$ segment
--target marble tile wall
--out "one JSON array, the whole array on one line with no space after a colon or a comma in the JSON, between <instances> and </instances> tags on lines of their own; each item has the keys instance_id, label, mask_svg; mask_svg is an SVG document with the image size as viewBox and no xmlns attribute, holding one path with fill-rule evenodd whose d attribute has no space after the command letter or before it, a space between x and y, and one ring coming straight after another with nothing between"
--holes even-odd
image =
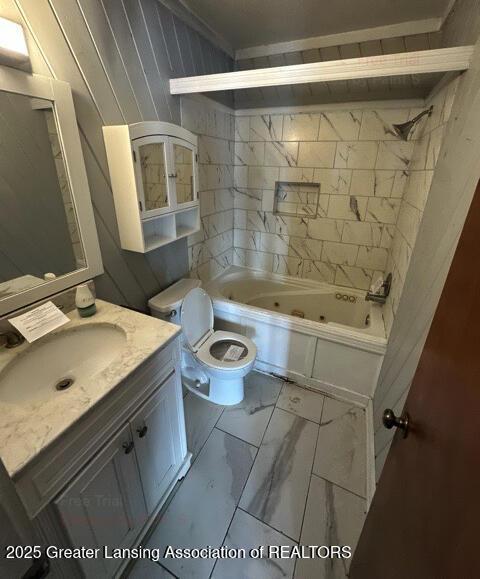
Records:
<instances>
[{"instance_id":1,"label":"marble tile wall","mask_svg":"<svg viewBox=\"0 0 480 579\"><path fill-rule=\"evenodd\" d=\"M319 280L360 289L368 289L373 279L384 273L386 267L415 143L402 141L393 132L392 123L404 122L418 113L417 109L401 108L401 104L394 103L391 109L373 110L337 110L306 114L269 114L250 116L237 116L235 125L234 192L234 264L285 274ZM321 188L317 218L277 215L274 211L274 191L276 181L320 183Z\"/></svg>"},{"instance_id":2,"label":"marble tile wall","mask_svg":"<svg viewBox=\"0 0 480 579\"><path fill-rule=\"evenodd\" d=\"M376 474L378 478L381 474L394 433L385 429L382 424L382 415L385 408L392 408L397 415L401 414L419 363L433 318L444 286L460 235L480 177L480 18L472 18L472 14L480 14L480 0L458 0L446 21L442 32L448 40L446 45L465 45L476 42L469 70L460 75L452 106L450 98L446 98L445 117L449 117L422 219L414 246L397 311L390 334L389 343L373 400L375 440Z\"/></svg>"},{"instance_id":3,"label":"marble tile wall","mask_svg":"<svg viewBox=\"0 0 480 579\"><path fill-rule=\"evenodd\" d=\"M225 268L232 264L233 256L233 231L234 215L233 176L234 138L234 115L227 108L206 99L185 96L182 100L182 126L198 135L199 194L201 218L201 230L188 239L188 250L190 275L205 280L215 277Z\"/></svg>"},{"instance_id":4,"label":"marble tile wall","mask_svg":"<svg viewBox=\"0 0 480 579\"><path fill-rule=\"evenodd\" d=\"M384 318L388 334L391 330L402 292L414 245L423 215L440 149L458 85L458 77L444 87L426 104L426 108L433 104L433 111L430 117L426 117L416 126L419 137L415 142L409 170L395 228L388 253L386 272L392 272L393 277L392 292L384 308Z\"/></svg>"},{"instance_id":5,"label":"marble tile wall","mask_svg":"<svg viewBox=\"0 0 480 579\"><path fill-rule=\"evenodd\" d=\"M404 108L397 102L392 109L340 110L312 113L235 116L227 108L205 99L186 97L182 99L182 125L199 135L199 160L201 231L188 239L190 275L208 280L233 264L366 290L377 277L391 271L394 279L392 294L385 308L385 322L388 333L392 325L430 185L457 84L454 80L433 97L434 113L416 126L408 142L400 140L393 132L392 124L407 121L422 109ZM276 214L274 194L276 181L318 183L321 187L316 218Z\"/></svg>"}]
</instances>

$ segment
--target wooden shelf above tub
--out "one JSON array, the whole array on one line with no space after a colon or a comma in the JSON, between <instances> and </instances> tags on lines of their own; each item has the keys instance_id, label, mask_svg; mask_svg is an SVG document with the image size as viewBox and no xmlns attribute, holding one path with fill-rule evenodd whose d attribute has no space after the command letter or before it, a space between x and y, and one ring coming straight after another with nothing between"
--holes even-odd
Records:
<instances>
[{"instance_id":1,"label":"wooden shelf above tub","mask_svg":"<svg viewBox=\"0 0 480 579\"><path fill-rule=\"evenodd\" d=\"M229 90L246 89L259 87L289 85L369 78L468 70L474 49L472 45L459 47L445 48L329 61L232 72L170 79L170 94L182 94Z\"/></svg>"}]
</instances>

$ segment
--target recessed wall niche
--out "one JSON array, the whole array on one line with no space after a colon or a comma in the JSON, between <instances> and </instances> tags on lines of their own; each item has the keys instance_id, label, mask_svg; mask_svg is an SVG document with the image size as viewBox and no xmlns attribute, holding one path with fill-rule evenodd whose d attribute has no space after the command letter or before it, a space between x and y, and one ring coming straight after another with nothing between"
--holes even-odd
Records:
<instances>
[{"instance_id":1,"label":"recessed wall niche","mask_svg":"<svg viewBox=\"0 0 480 579\"><path fill-rule=\"evenodd\" d=\"M320 183L290 182L283 182L277 181L275 185L274 202L273 210L275 214L299 217L307 217L315 218L318 214L320 191Z\"/></svg>"}]
</instances>

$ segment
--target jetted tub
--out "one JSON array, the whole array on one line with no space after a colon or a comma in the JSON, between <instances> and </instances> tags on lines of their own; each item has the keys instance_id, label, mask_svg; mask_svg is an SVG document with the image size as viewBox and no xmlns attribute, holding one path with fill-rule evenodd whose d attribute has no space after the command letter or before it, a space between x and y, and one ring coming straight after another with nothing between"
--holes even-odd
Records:
<instances>
[{"instance_id":1,"label":"jetted tub","mask_svg":"<svg viewBox=\"0 0 480 579\"><path fill-rule=\"evenodd\" d=\"M256 367L261 370L280 374L312 387L316 387L364 404L373 396L386 346L386 340L381 306L365 301L365 292L313 281L233 266L220 276L206 284L205 288L213 300L217 328L241 333L251 338L257 346L258 352Z\"/></svg>"}]
</instances>

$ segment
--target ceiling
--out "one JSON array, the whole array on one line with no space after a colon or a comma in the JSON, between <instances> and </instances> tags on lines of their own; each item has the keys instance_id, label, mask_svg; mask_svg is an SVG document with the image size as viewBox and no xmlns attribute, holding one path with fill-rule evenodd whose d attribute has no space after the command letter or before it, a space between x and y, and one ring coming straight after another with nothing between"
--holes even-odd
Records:
<instances>
[{"instance_id":1,"label":"ceiling","mask_svg":"<svg viewBox=\"0 0 480 579\"><path fill-rule=\"evenodd\" d=\"M227 41L235 49L339 33L418 20L434 18L443 18L452 0L334 0L253 0L183 0L190 10Z\"/></svg>"}]
</instances>

